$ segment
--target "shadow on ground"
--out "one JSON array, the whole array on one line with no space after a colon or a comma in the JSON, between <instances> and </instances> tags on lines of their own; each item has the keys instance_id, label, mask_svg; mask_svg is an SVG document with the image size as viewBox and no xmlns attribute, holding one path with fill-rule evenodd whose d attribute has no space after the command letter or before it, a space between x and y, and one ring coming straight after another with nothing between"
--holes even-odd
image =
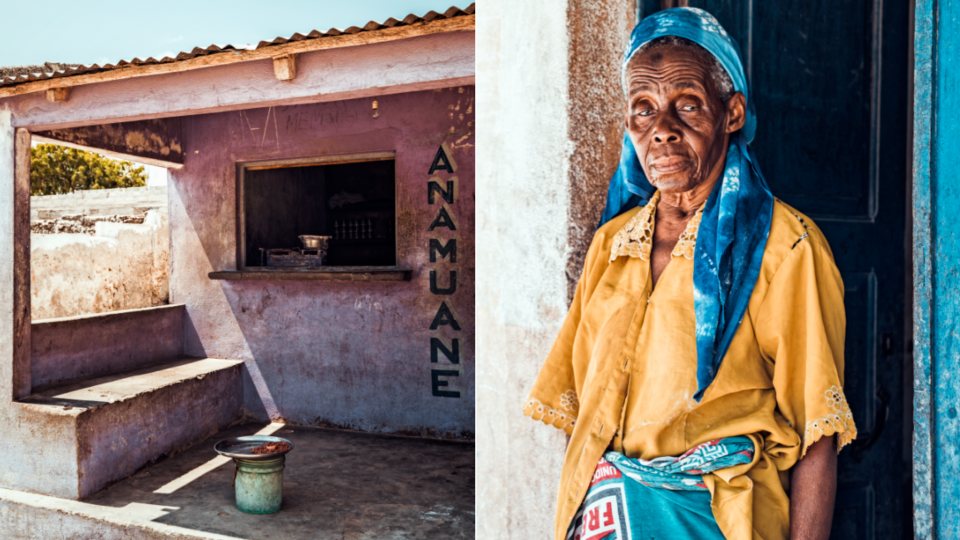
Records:
<instances>
[{"instance_id":1,"label":"shadow on ground","mask_svg":"<svg viewBox=\"0 0 960 540\"><path fill-rule=\"evenodd\" d=\"M453 539L474 537L475 461L473 444L341 431L322 428L283 426L273 434L291 440L296 448L287 456L281 512L269 515L248 515L236 509L231 482L234 470L233 462L223 463L172 492L170 485L177 486L194 471L215 465L213 444L222 438L250 435L264 428L265 424L247 424L227 429L183 453L152 466L92 496L84 502L119 508L134 504L166 507L156 522L244 539L334 539L338 540L395 539Z\"/></svg>"}]
</instances>

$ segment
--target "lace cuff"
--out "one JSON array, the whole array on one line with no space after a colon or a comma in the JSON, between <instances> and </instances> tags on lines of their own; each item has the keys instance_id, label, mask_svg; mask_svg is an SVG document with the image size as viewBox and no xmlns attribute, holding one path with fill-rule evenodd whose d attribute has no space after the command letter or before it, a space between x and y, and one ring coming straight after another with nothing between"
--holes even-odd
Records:
<instances>
[{"instance_id":1,"label":"lace cuff","mask_svg":"<svg viewBox=\"0 0 960 540\"><path fill-rule=\"evenodd\" d=\"M857 438L857 431L853 417L841 388L833 386L824 393L828 408L829 407L833 410L832 414L807 422L803 440L803 447L801 453L801 459L804 457L809 447L825 436L837 435L837 452Z\"/></svg>"},{"instance_id":2,"label":"lace cuff","mask_svg":"<svg viewBox=\"0 0 960 540\"><path fill-rule=\"evenodd\" d=\"M524 415L559 429L572 436L573 429L576 423L576 417L574 414L557 410L543 404L540 400L530 397L524 406ZM561 397L562 402L567 394ZM575 393L573 399L576 400Z\"/></svg>"}]
</instances>

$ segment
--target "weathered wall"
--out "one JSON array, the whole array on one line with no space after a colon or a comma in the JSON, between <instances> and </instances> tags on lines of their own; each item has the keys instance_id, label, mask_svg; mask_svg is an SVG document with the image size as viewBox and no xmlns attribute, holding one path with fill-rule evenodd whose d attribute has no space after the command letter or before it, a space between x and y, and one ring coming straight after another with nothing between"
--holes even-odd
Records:
<instances>
[{"instance_id":1,"label":"weathered wall","mask_svg":"<svg viewBox=\"0 0 960 540\"><path fill-rule=\"evenodd\" d=\"M570 253L567 260L568 302L572 300L586 254L603 210L610 179L619 162L625 125L621 69L623 55L638 9L636 0L581 0L568 2L566 14L570 33L568 86L569 94L567 102L569 121L567 133L571 142L568 179L570 192L568 234Z\"/></svg>"},{"instance_id":2,"label":"weathered wall","mask_svg":"<svg viewBox=\"0 0 960 540\"><path fill-rule=\"evenodd\" d=\"M374 118L370 99L203 115L183 119L182 128L186 166L170 175L171 259L171 301L187 305L186 353L245 360L247 368L246 406L253 415L303 424L330 424L372 431L404 431L450 436L474 434L474 89L470 86L379 97L379 116ZM398 258L401 266L412 270L411 282L215 281L208 278L209 271L236 270L236 162L281 159L396 150ZM458 178L458 198L454 203L428 202L428 178L439 178L443 185L454 176ZM457 262L429 261L430 238L457 239ZM455 366L440 353L438 363L431 363L431 337L440 337L448 348L458 338L461 364ZM447 145L457 166L456 173L427 173L442 142ZM429 271L438 271L440 286L447 286L450 269L457 272L456 291L445 296L431 293ZM443 203L456 222L456 230L427 230ZM432 367L444 368L449 386L436 388L440 393L458 389L459 398L433 395ZM446 325L429 329L443 303L450 307L461 330Z\"/></svg>"},{"instance_id":3,"label":"weathered wall","mask_svg":"<svg viewBox=\"0 0 960 540\"><path fill-rule=\"evenodd\" d=\"M31 221L51 219L56 219L64 215L75 215L80 214L89 216L102 215L131 215L143 213L153 209L163 213L167 213L167 186L154 187L125 188L79 191L69 194L38 196L31 196Z\"/></svg>"},{"instance_id":4,"label":"weathered wall","mask_svg":"<svg viewBox=\"0 0 960 540\"><path fill-rule=\"evenodd\" d=\"M88 378L135 369L153 363L174 358L183 354L183 331L185 312L182 304L104 314L73 317L34 322L31 331L31 366L32 384L34 388L80 378Z\"/></svg>"},{"instance_id":5,"label":"weathered wall","mask_svg":"<svg viewBox=\"0 0 960 540\"><path fill-rule=\"evenodd\" d=\"M29 349L30 338L29 293L29 256L23 248L29 235L29 216L25 211L29 197L29 174L15 175L16 157L29 164L29 136L15 136L10 112L0 111L0 307L0 422L4 435L2 450L7 458L0 467L0 486L37 492L50 484L62 486L76 483L78 469L76 460L71 460L71 450L76 444L76 437L71 431L72 420L61 414L48 415L31 406L12 401L30 393ZM76 489L58 489L54 495L70 497L76 496ZM48 441L59 441L59 445L50 445ZM17 184L16 177L21 175L21 182ZM28 425L30 429L17 429Z\"/></svg>"},{"instance_id":6,"label":"weathered wall","mask_svg":"<svg viewBox=\"0 0 960 540\"><path fill-rule=\"evenodd\" d=\"M167 214L151 210L143 224L128 224L101 222L96 224L96 235L76 234L31 234L31 312L34 320L139 308L166 304L168 299L169 235Z\"/></svg>"},{"instance_id":7,"label":"weathered wall","mask_svg":"<svg viewBox=\"0 0 960 540\"><path fill-rule=\"evenodd\" d=\"M579 277L583 258L601 212L606 186L618 160L623 121L618 65L637 11L634 0L570 0L561 6L546 0L519 3L493 0L478 14L477 63L479 121L483 127L478 142L478 257L477 280L479 356L477 405L481 413L478 419L478 538L551 538L564 442L563 433L523 417L521 407L567 312L569 295Z\"/></svg>"}]
</instances>

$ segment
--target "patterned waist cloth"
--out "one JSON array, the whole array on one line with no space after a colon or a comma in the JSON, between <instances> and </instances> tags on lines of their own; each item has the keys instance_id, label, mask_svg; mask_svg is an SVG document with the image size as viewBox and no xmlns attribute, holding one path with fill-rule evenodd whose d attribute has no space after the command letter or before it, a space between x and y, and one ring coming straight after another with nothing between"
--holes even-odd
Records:
<instances>
[{"instance_id":1,"label":"patterned waist cloth","mask_svg":"<svg viewBox=\"0 0 960 540\"><path fill-rule=\"evenodd\" d=\"M725 540L713 517L710 494L701 476L725 468L752 462L755 450L753 441L744 435L711 441L700 445L677 457L670 456L647 460L629 458L618 452L607 452L600 460L586 496L568 530L567 540Z\"/></svg>"}]
</instances>

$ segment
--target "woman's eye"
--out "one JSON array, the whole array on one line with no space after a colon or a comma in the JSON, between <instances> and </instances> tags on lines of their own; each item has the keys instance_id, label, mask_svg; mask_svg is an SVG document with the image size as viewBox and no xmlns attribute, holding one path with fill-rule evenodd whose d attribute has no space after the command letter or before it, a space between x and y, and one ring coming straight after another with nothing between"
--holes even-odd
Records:
<instances>
[{"instance_id":1,"label":"woman's eye","mask_svg":"<svg viewBox=\"0 0 960 540\"><path fill-rule=\"evenodd\" d=\"M653 114L653 111L649 109L642 109L644 110L639 110L634 113L637 116L649 116Z\"/></svg>"},{"instance_id":2,"label":"woman's eye","mask_svg":"<svg viewBox=\"0 0 960 540\"><path fill-rule=\"evenodd\" d=\"M696 106L688 105L686 106L681 107L681 110L687 112L693 112L699 109Z\"/></svg>"}]
</instances>

